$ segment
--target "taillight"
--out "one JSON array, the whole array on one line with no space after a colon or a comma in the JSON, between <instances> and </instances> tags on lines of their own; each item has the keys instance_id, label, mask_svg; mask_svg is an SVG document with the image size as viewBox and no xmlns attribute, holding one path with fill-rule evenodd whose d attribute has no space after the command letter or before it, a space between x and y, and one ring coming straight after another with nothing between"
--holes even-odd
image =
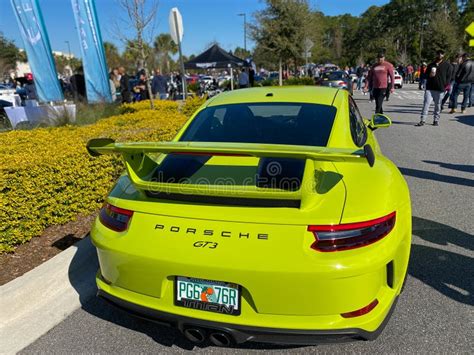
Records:
<instances>
[{"instance_id":1,"label":"taillight","mask_svg":"<svg viewBox=\"0 0 474 355\"><path fill-rule=\"evenodd\" d=\"M99 213L99 221L107 227L115 231L120 232L124 231L128 228L131 218L133 215L133 211L128 210L116 207L106 202Z\"/></svg>"},{"instance_id":2,"label":"taillight","mask_svg":"<svg viewBox=\"0 0 474 355\"><path fill-rule=\"evenodd\" d=\"M323 252L339 251L357 248L371 244L381 239L389 233L394 228L396 217L396 211L386 216L372 220L363 222L346 224L332 225L310 225L307 230L313 233L316 240L311 246L312 249Z\"/></svg>"},{"instance_id":3,"label":"taillight","mask_svg":"<svg viewBox=\"0 0 474 355\"><path fill-rule=\"evenodd\" d=\"M341 316L345 318L349 318L358 317L364 315L368 313L375 308L378 304L378 300L376 299L368 305L358 310L341 314Z\"/></svg>"}]
</instances>

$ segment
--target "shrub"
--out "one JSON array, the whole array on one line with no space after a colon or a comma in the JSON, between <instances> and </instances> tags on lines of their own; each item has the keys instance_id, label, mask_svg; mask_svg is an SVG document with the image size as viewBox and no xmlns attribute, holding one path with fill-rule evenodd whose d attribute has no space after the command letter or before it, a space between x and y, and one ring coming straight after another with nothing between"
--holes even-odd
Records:
<instances>
[{"instance_id":1,"label":"shrub","mask_svg":"<svg viewBox=\"0 0 474 355\"><path fill-rule=\"evenodd\" d=\"M262 81L258 84L261 86L277 86L278 84L278 80L272 79L266 79Z\"/></svg>"},{"instance_id":2,"label":"shrub","mask_svg":"<svg viewBox=\"0 0 474 355\"><path fill-rule=\"evenodd\" d=\"M313 79L308 77L301 77L299 78L295 77L291 77L293 78L286 79L283 81L283 85L288 85L286 86L295 85L315 85L315 83ZM278 86L278 79L265 79L259 83L259 86Z\"/></svg>"},{"instance_id":3,"label":"shrub","mask_svg":"<svg viewBox=\"0 0 474 355\"><path fill-rule=\"evenodd\" d=\"M145 100L137 102L128 104L122 104L120 107L120 113L124 114L125 113L133 113L139 111L146 110L150 110L150 100ZM179 105L177 101L163 100L154 100L155 110L161 111L172 112L177 110Z\"/></svg>"},{"instance_id":4,"label":"shrub","mask_svg":"<svg viewBox=\"0 0 474 355\"><path fill-rule=\"evenodd\" d=\"M194 93L197 93L198 92L200 88L200 84L197 82L189 84L188 83L187 88L188 90Z\"/></svg>"},{"instance_id":5,"label":"shrub","mask_svg":"<svg viewBox=\"0 0 474 355\"><path fill-rule=\"evenodd\" d=\"M231 80L225 80L218 86L222 89L226 90L230 90L231 88Z\"/></svg>"},{"instance_id":6,"label":"shrub","mask_svg":"<svg viewBox=\"0 0 474 355\"><path fill-rule=\"evenodd\" d=\"M292 78L286 79L283 83L283 85L315 85L315 83L313 79L308 77L304 77L296 78L298 77L294 77Z\"/></svg>"},{"instance_id":7,"label":"shrub","mask_svg":"<svg viewBox=\"0 0 474 355\"><path fill-rule=\"evenodd\" d=\"M206 99L207 98L201 98L197 96L193 97L188 97L181 108L181 112L187 117L191 117L193 113L205 103Z\"/></svg>"},{"instance_id":8,"label":"shrub","mask_svg":"<svg viewBox=\"0 0 474 355\"><path fill-rule=\"evenodd\" d=\"M178 109L178 104L170 101L158 101L158 110L148 110L144 102L128 105L134 112L103 119L94 124L86 126L67 126L55 128L40 128L28 131L11 131L0 134L0 253L13 251L15 246L28 241L35 236L39 236L46 227L57 224L62 224L74 219L78 214L91 213L99 207L110 188L123 170L123 165L119 156L109 155L93 158L86 153L85 144L89 139L97 137L111 137L118 141L164 141L171 140L190 114L201 104L203 100L189 99L182 107L182 114Z\"/></svg>"}]
</instances>

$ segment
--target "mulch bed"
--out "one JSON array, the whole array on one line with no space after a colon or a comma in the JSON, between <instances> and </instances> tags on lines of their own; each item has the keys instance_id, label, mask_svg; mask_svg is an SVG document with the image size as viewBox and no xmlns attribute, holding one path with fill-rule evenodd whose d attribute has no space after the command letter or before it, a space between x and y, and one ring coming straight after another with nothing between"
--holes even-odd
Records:
<instances>
[{"instance_id":1,"label":"mulch bed","mask_svg":"<svg viewBox=\"0 0 474 355\"><path fill-rule=\"evenodd\" d=\"M97 213L85 216L81 215L75 220L62 225L48 227L40 237L33 238L30 242L17 247L14 253L0 254L0 286L20 276L46 261L75 243L88 236L93 222Z\"/></svg>"}]
</instances>

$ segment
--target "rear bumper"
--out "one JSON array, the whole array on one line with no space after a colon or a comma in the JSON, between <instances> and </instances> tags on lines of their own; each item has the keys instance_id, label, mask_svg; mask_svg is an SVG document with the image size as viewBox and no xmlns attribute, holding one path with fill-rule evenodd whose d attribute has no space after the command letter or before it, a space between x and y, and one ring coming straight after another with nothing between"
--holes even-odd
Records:
<instances>
[{"instance_id":1,"label":"rear bumper","mask_svg":"<svg viewBox=\"0 0 474 355\"><path fill-rule=\"evenodd\" d=\"M220 332L225 333L231 337L237 344L247 342L256 342L278 344L308 345L329 342L341 342L358 339L367 340L375 340L383 330L395 308L398 298L395 298L385 318L376 330L371 332L357 328L353 328L329 330L305 330L246 326L210 321L188 317L156 310L123 300L99 289L97 295L117 307L135 316L168 326L176 328L182 332L189 328L199 328L207 332Z\"/></svg>"}]
</instances>

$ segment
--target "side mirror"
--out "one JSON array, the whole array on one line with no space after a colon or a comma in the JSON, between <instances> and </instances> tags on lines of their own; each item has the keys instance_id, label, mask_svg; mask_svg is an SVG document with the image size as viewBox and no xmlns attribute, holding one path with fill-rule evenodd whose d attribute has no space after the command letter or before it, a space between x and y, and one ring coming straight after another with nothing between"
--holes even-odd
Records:
<instances>
[{"instance_id":1,"label":"side mirror","mask_svg":"<svg viewBox=\"0 0 474 355\"><path fill-rule=\"evenodd\" d=\"M392 122L390 118L388 116L381 114L374 114L368 126L370 129L374 130L378 128L382 128L391 126Z\"/></svg>"}]
</instances>

